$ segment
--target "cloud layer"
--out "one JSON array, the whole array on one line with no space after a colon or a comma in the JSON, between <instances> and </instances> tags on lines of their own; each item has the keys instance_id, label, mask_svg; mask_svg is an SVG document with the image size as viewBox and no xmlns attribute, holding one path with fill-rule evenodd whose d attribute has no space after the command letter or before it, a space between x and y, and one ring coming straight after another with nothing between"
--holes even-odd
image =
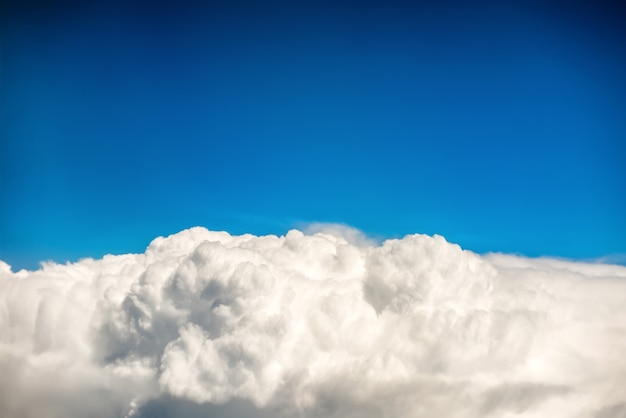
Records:
<instances>
[{"instance_id":1,"label":"cloud layer","mask_svg":"<svg viewBox=\"0 0 626 418\"><path fill-rule=\"evenodd\" d=\"M626 267L499 255L478 256L437 236L412 235L376 245L350 229L316 227L311 236L293 229L285 237L244 235L240 237L196 227L152 242L144 254L112 256L65 265L44 264L40 270L14 272L0 261L0 417L143 417L168 416L401 417L626 417Z\"/></svg>"}]
</instances>

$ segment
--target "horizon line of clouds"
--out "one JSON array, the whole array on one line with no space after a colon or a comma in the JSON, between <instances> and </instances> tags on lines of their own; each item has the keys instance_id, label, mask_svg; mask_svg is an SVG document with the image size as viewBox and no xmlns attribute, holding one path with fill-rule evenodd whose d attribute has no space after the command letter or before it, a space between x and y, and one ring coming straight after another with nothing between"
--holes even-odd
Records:
<instances>
[{"instance_id":1,"label":"horizon line of clouds","mask_svg":"<svg viewBox=\"0 0 626 418\"><path fill-rule=\"evenodd\" d=\"M345 225L315 223L302 232L294 229L282 236L232 235L196 227L153 240L144 253L112 255L65 264L43 263L39 270L12 272L9 265L0 261L0 415L8 417L150 417L157 409L165 416L403 417L426 416L455 417L625 417L626 351L626 266L494 253L481 255L465 250L439 236L413 235L378 242Z\"/></svg>"},{"instance_id":2,"label":"horizon line of clouds","mask_svg":"<svg viewBox=\"0 0 626 418\"><path fill-rule=\"evenodd\" d=\"M367 233L346 223L340 222L312 221L293 221L289 224L281 223L282 227L287 231L283 234L277 233L270 233L264 235L283 236L292 230L302 231L306 236L321 233L340 236L353 244L374 246L379 245L388 240L400 239L413 234L402 234L389 236ZM596 264L609 264L626 266L626 253L611 253L596 257L588 257L578 258L549 254L530 256L519 251L507 252L492 250L480 252L460 246L465 250L471 251L482 256L488 256L494 254L505 254L534 259L549 259ZM86 256L71 260L62 261L50 258L37 261L38 269L22 268L18 270L36 271L48 264L75 264L88 259L94 259L94 256ZM13 270L13 266L0 258L0 266L7 265ZM102 257L122 254L115 252L105 252ZM192 226L183 230L198 228L205 228L202 226ZM232 233L224 229L220 229L219 232ZM129 254L141 254L136 251ZM439 233L432 236L441 236ZM250 235L246 233L241 235Z\"/></svg>"}]
</instances>

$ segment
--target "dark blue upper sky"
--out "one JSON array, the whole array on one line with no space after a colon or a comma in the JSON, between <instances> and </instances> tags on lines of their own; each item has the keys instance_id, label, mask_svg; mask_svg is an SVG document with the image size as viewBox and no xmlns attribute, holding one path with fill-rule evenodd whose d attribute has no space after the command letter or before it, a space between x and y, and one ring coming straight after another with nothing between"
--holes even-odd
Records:
<instances>
[{"instance_id":1,"label":"dark blue upper sky","mask_svg":"<svg viewBox=\"0 0 626 418\"><path fill-rule=\"evenodd\" d=\"M2 19L0 186L0 257L16 268L34 268L40 260L66 261L105 253L141 252L152 238L196 225L238 233L282 233L310 222L343 222L380 238L415 233L438 233L470 250L588 258L626 253L626 13L610 2L569 3L515 2L431 2L439 5L395 2L129 2L8 2Z\"/></svg>"}]
</instances>

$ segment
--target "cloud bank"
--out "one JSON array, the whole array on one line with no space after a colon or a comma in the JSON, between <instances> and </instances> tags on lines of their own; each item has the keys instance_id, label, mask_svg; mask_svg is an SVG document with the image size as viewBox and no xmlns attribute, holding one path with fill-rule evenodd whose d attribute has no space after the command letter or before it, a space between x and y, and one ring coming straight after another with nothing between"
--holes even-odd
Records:
<instances>
[{"instance_id":1,"label":"cloud bank","mask_svg":"<svg viewBox=\"0 0 626 418\"><path fill-rule=\"evenodd\" d=\"M285 236L234 236L197 227L152 242L144 254L110 255L66 265L44 264L40 270L14 272L0 261L0 416L5 417L291 417L626 417L626 267L494 254L481 257L437 236L413 235L375 245L351 229L318 227L310 236L294 229Z\"/></svg>"}]
</instances>

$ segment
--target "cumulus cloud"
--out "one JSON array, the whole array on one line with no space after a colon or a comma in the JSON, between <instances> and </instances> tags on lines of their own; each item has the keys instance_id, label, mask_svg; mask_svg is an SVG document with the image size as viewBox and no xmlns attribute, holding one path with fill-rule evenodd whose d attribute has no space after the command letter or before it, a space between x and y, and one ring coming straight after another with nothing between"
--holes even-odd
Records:
<instances>
[{"instance_id":1,"label":"cumulus cloud","mask_svg":"<svg viewBox=\"0 0 626 418\"><path fill-rule=\"evenodd\" d=\"M154 240L143 254L112 255L65 265L46 263L37 271L12 272L9 266L0 262L0 417L276 417L626 417L626 267L494 254L483 256L464 250L439 236L412 235L376 244L350 228L318 225L306 234L294 229L284 236L237 236L195 228Z\"/></svg>"}]
</instances>

